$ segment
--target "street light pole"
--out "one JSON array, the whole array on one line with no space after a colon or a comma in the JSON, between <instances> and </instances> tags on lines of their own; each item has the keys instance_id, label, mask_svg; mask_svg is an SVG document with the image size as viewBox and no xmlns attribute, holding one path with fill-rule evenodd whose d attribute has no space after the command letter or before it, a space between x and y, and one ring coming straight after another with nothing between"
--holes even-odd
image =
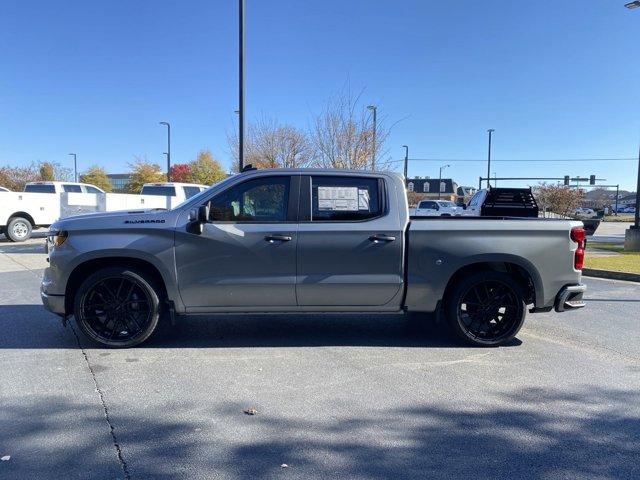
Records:
<instances>
[{"instance_id":1,"label":"street light pole","mask_svg":"<svg viewBox=\"0 0 640 480\"><path fill-rule=\"evenodd\" d=\"M366 107L373 112L373 127L372 138L373 142L372 155L372 170L375 170L376 156L376 150L377 144L376 146L377 124L377 105L370 105Z\"/></svg>"},{"instance_id":2,"label":"street light pole","mask_svg":"<svg viewBox=\"0 0 640 480\"><path fill-rule=\"evenodd\" d=\"M409 148L407 145L403 145L403 148L405 148L404 170L405 183L407 182L408 170L408 161L409 157L408 154Z\"/></svg>"},{"instance_id":3,"label":"street light pole","mask_svg":"<svg viewBox=\"0 0 640 480\"><path fill-rule=\"evenodd\" d=\"M171 128L169 123L164 121L158 123L161 125L163 125L167 126L167 153L166 151L167 159L167 182L171 182L170 172L171 164Z\"/></svg>"},{"instance_id":4,"label":"street light pole","mask_svg":"<svg viewBox=\"0 0 640 480\"><path fill-rule=\"evenodd\" d=\"M634 224L625 233L625 250L634 251L640 251L640 149L639 147L638 160L637 183L636 189L635 208L635 215ZM635 0L625 4L625 7L629 9L635 9L640 7L640 0Z\"/></svg>"},{"instance_id":5,"label":"street light pole","mask_svg":"<svg viewBox=\"0 0 640 480\"><path fill-rule=\"evenodd\" d=\"M74 153L69 153L69 156L73 156L74 158L74 181L76 182L78 181L77 168L77 155Z\"/></svg>"},{"instance_id":6,"label":"street light pole","mask_svg":"<svg viewBox=\"0 0 640 480\"><path fill-rule=\"evenodd\" d=\"M241 172L244 166L244 145L245 123L245 118L244 73L244 64L245 42L244 30L245 22L245 0L239 0L239 106L238 104L239 112L239 152L239 167L238 171Z\"/></svg>"},{"instance_id":7,"label":"street light pole","mask_svg":"<svg viewBox=\"0 0 640 480\"><path fill-rule=\"evenodd\" d=\"M487 131L489 135L488 144L488 154L487 175L487 188L491 187L490 186L490 179L491 159L491 155L492 137L492 133L496 130L492 129L488 129Z\"/></svg>"},{"instance_id":8,"label":"street light pole","mask_svg":"<svg viewBox=\"0 0 640 480\"><path fill-rule=\"evenodd\" d=\"M442 177L442 170L450 166L448 163L447 165L441 166L439 170L439 174L438 193L438 199L440 199L441 198L441 194L442 188L441 189Z\"/></svg>"}]
</instances>

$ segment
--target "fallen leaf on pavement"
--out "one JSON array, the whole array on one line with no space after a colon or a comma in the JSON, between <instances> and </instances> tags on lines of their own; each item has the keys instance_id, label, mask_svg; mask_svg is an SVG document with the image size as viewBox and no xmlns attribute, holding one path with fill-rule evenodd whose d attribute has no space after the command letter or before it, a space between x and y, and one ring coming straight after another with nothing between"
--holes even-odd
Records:
<instances>
[{"instance_id":1,"label":"fallen leaf on pavement","mask_svg":"<svg viewBox=\"0 0 640 480\"><path fill-rule=\"evenodd\" d=\"M6 455L2 457L0 459L2 461L9 461L11 457L10 455Z\"/></svg>"}]
</instances>

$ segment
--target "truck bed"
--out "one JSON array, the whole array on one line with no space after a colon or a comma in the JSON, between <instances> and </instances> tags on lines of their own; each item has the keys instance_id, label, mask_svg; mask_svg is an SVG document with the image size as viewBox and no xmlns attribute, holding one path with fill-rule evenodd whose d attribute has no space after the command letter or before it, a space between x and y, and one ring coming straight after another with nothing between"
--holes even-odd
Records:
<instances>
[{"instance_id":1,"label":"truck bed","mask_svg":"<svg viewBox=\"0 0 640 480\"><path fill-rule=\"evenodd\" d=\"M527 271L536 288L535 308L547 308L553 305L556 294L564 285L575 281L576 272L573 268L573 261L576 244L570 240L570 228L583 226L581 222L556 219L497 217L419 217L410 221L407 231L407 285L406 305L408 309L420 309L426 305L427 311L435 311L438 299L442 298L450 277L461 268L470 264L510 263Z\"/></svg>"}]
</instances>

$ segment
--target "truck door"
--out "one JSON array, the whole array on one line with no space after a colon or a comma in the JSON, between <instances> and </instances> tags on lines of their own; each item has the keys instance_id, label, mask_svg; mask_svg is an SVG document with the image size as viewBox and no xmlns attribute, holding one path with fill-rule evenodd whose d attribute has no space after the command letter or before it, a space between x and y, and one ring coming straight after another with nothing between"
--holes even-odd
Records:
<instances>
[{"instance_id":1,"label":"truck door","mask_svg":"<svg viewBox=\"0 0 640 480\"><path fill-rule=\"evenodd\" d=\"M206 200L210 207L209 223L204 224L202 234L187 233L185 219L181 218L176 233L176 263L179 288L184 304L193 311L210 309L216 307L292 307L296 305L295 286L297 231L297 205L299 176L280 176L256 177L233 185Z\"/></svg>"},{"instance_id":2,"label":"truck door","mask_svg":"<svg viewBox=\"0 0 640 480\"><path fill-rule=\"evenodd\" d=\"M298 269L296 287L298 306L378 306L388 304L402 288L402 255L403 233L397 210L390 211L389 195L383 179L373 176L319 174L302 177L300 191L300 222L298 228Z\"/></svg>"}]
</instances>

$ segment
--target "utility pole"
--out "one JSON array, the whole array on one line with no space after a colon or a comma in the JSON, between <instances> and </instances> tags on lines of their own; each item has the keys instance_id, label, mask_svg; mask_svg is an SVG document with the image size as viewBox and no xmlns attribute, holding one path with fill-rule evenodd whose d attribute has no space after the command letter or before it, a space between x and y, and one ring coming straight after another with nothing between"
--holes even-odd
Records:
<instances>
[{"instance_id":1,"label":"utility pole","mask_svg":"<svg viewBox=\"0 0 640 480\"><path fill-rule=\"evenodd\" d=\"M238 171L241 172L244 166L244 145L245 123L245 109L244 86L244 60L245 40L244 36L245 18L245 0L239 0L239 106L239 162L239 167Z\"/></svg>"},{"instance_id":2,"label":"utility pole","mask_svg":"<svg viewBox=\"0 0 640 480\"><path fill-rule=\"evenodd\" d=\"M163 125L167 127L167 150L166 154L167 158L167 182L171 182L170 172L171 164L171 128L169 123L165 121L159 122L160 125Z\"/></svg>"},{"instance_id":3,"label":"utility pole","mask_svg":"<svg viewBox=\"0 0 640 480\"><path fill-rule=\"evenodd\" d=\"M69 153L69 156L73 156L74 158L74 181L77 182L78 182L77 168L77 155L74 153Z\"/></svg>"},{"instance_id":4,"label":"utility pole","mask_svg":"<svg viewBox=\"0 0 640 480\"><path fill-rule=\"evenodd\" d=\"M490 181L491 159L491 155L492 137L492 133L496 130L492 129L488 129L487 131L489 135L488 142L488 154L487 175L487 188L491 187L490 186Z\"/></svg>"},{"instance_id":5,"label":"utility pole","mask_svg":"<svg viewBox=\"0 0 640 480\"><path fill-rule=\"evenodd\" d=\"M372 155L372 171L375 170L376 156L376 146L377 124L377 105L370 105L366 107L373 112L373 127L372 138L373 142Z\"/></svg>"},{"instance_id":6,"label":"utility pole","mask_svg":"<svg viewBox=\"0 0 640 480\"><path fill-rule=\"evenodd\" d=\"M405 183L407 182L408 170L408 158L409 160L408 154L409 148L407 145L403 145L403 148L405 148L404 170Z\"/></svg>"}]
</instances>

